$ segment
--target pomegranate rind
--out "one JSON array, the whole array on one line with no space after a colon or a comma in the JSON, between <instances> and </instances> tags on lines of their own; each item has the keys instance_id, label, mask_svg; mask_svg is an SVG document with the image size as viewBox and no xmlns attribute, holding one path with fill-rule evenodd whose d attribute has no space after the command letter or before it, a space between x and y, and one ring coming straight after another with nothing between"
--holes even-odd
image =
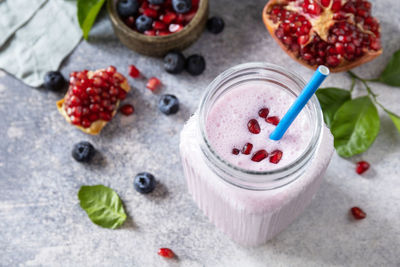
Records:
<instances>
[{"instance_id":1,"label":"pomegranate rind","mask_svg":"<svg viewBox=\"0 0 400 267\"><path fill-rule=\"evenodd\" d=\"M268 18L268 10L274 6L278 4L282 4L287 2L280 0L270 0L264 7L262 15L263 21L268 31L273 38L284 51L293 59L299 63L311 69L316 70L318 67L318 65L311 65L307 62L298 57L291 51L276 37L275 32L277 28L275 24ZM334 73L347 71L351 69L373 60L377 57L383 53L383 49L381 49L376 51L370 50L362 56L353 61L349 61L345 60L335 67L330 67L330 72Z\"/></svg>"},{"instance_id":2,"label":"pomegranate rind","mask_svg":"<svg viewBox=\"0 0 400 267\"><path fill-rule=\"evenodd\" d=\"M105 127L108 122L109 121L99 120L93 121L90 126L91 127L85 128L84 127L77 125L73 125L77 128L86 133L91 135L95 135L99 134L104 127ZM58 110L68 123L72 124L70 119L66 112L65 113L64 104L66 95L65 94L64 98L56 102L57 108ZM118 74L120 75L125 79L121 82L120 86L124 91L129 92L131 89L127 80L122 74ZM93 72L94 71L89 71L87 74L88 78L93 78L94 74L99 72L104 71L104 69L100 69ZM112 118L114 117L118 110L119 105L121 100L117 100L114 111L112 113Z\"/></svg>"}]
</instances>

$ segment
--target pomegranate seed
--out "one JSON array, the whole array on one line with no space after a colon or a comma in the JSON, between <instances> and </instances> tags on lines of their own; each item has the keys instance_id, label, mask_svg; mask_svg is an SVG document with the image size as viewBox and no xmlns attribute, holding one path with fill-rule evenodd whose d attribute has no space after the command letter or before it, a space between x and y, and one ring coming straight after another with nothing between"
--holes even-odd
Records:
<instances>
[{"instance_id":1,"label":"pomegranate seed","mask_svg":"<svg viewBox=\"0 0 400 267\"><path fill-rule=\"evenodd\" d=\"M136 78L139 77L140 73L138 69L133 65L129 65L129 74L132 78Z\"/></svg>"},{"instance_id":2,"label":"pomegranate seed","mask_svg":"<svg viewBox=\"0 0 400 267\"><path fill-rule=\"evenodd\" d=\"M170 24L168 29L169 29L170 32L173 33L177 32L183 29L183 26L179 24Z\"/></svg>"},{"instance_id":3,"label":"pomegranate seed","mask_svg":"<svg viewBox=\"0 0 400 267\"><path fill-rule=\"evenodd\" d=\"M252 157L251 160L256 162L260 162L261 161L267 157L268 157L268 155L267 151L262 149L262 150L257 151Z\"/></svg>"},{"instance_id":4,"label":"pomegranate seed","mask_svg":"<svg viewBox=\"0 0 400 267\"><path fill-rule=\"evenodd\" d=\"M125 24L130 27L133 27L135 23L135 18L133 16L129 16L128 18L124 20Z\"/></svg>"},{"instance_id":5,"label":"pomegranate seed","mask_svg":"<svg viewBox=\"0 0 400 267\"><path fill-rule=\"evenodd\" d=\"M147 88L150 89L153 93L161 84L160 80L154 77L151 77L148 81L146 85Z\"/></svg>"},{"instance_id":6,"label":"pomegranate seed","mask_svg":"<svg viewBox=\"0 0 400 267\"><path fill-rule=\"evenodd\" d=\"M107 121L110 121L112 117L110 113L106 112L100 112L99 115L100 119Z\"/></svg>"},{"instance_id":7,"label":"pomegranate seed","mask_svg":"<svg viewBox=\"0 0 400 267\"><path fill-rule=\"evenodd\" d=\"M88 119L92 122L98 120L99 116L97 113L91 113L88 117Z\"/></svg>"},{"instance_id":8,"label":"pomegranate seed","mask_svg":"<svg viewBox=\"0 0 400 267\"><path fill-rule=\"evenodd\" d=\"M309 36L307 35L301 35L298 39L298 44L300 45L304 45L308 42L309 38Z\"/></svg>"},{"instance_id":9,"label":"pomegranate seed","mask_svg":"<svg viewBox=\"0 0 400 267\"><path fill-rule=\"evenodd\" d=\"M274 164L278 164L282 157L283 153L282 151L278 150L274 150L271 154L269 161Z\"/></svg>"},{"instance_id":10,"label":"pomegranate seed","mask_svg":"<svg viewBox=\"0 0 400 267\"><path fill-rule=\"evenodd\" d=\"M153 29L156 30L163 30L167 28L167 25L164 23L160 21L154 21L152 27L153 25Z\"/></svg>"},{"instance_id":11,"label":"pomegranate seed","mask_svg":"<svg viewBox=\"0 0 400 267\"><path fill-rule=\"evenodd\" d=\"M356 220L361 220L365 218L366 218L366 214L361 208L357 207L352 207L351 210L351 212L353 216Z\"/></svg>"},{"instance_id":12,"label":"pomegranate seed","mask_svg":"<svg viewBox=\"0 0 400 267\"><path fill-rule=\"evenodd\" d=\"M89 119L85 118L83 118L81 123L84 128L86 128L90 127L91 123L91 121Z\"/></svg>"},{"instance_id":13,"label":"pomegranate seed","mask_svg":"<svg viewBox=\"0 0 400 267\"><path fill-rule=\"evenodd\" d=\"M175 13L171 12L167 12L167 13L161 16L160 15L160 20L167 24L170 24L171 23L176 19L177 15Z\"/></svg>"},{"instance_id":14,"label":"pomegranate seed","mask_svg":"<svg viewBox=\"0 0 400 267\"><path fill-rule=\"evenodd\" d=\"M116 72L116 68L113 66L111 65L106 69L107 73L108 73L112 75Z\"/></svg>"},{"instance_id":15,"label":"pomegranate seed","mask_svg":"<svg viewBox=\"0 0 400 267\"><path fill-rule=\"evenodd\" d=\"M248 129L251 133L255 134L259 134L261 130L257 120L256 119L252 119L248 122L247 127L248 125Z\"/></svg>"},{"instance_id":16,"label":"pomegranate seed","mask_svg":"<svg viewBox=\"0 0 400 267\"><path fill-rule=\"evenodd\" d=\"M330 4L330 0L321 0L321 5L325 7L328 7Z\"/></svg>"},{"instance_id":17,"label":"pomegranate seed","mask_svg":"<svg viewBox=\"0 0 400 267\"><path fill-rule=\"evenodd\" d=\"M70 116L71 123L75 125L80 125L80 118L74 116Z\"/></svg>"},{"instance_id":18,"label":"pomegranate seed","mask_svg":"<svg viewBox=\"0 0 400 267\"><path fill-rule=\"evenodd\" d=\"M233 148L232 150L232 154L237 155L239 154L240 150L236 148Z\"/></svg>"},{"instance_id":19,"label":"pomegranate seed","mask_svg":"<svg viewBox=\"0 0 400 267\"><path fill-rule=\"evenodd\" d=\"M118 99L123 100L126 98L127 92L125 90L121 89L119 90Z\"/></svg>"},{"instance_id":20,"label":"pomegranate seed","mask_svg":"<svg viewBox=\"0 0 400 267\"><path fill-rule=\"evenodd\" d=\"M242 151L242 155L243 154L247 155L250 154L253 147L254 146L250 143L246 143L242 149L241 153Z\"/></svg>"},{"instance_id":21,"label":"pomegranate seed","mask_svg":"<svg viewBox=\"0 0 400 267\"><path fill-rule=\"evenodd\" d=\"M78 106L81 102L79 98L75 95L71 95L73 96L69 99L70 101L70 106Z\"/></svg>"},{"instance_id":22,"label":"pomegranate seed","mask_svg":"<svg viewBox=\"0 0 400 267\"><path fill-rule=\"evenodd\" d=\"M142 13L148 17L153 18L157 18L158 14L157 10L155 10L151 8L145 8Z\"/></svg>"},{"instance_id":23,"label":"pomegranate seed","mask_svg":"<svg viewBox=\"0 0 400 267\"><path fill-rule=\"evenodd\" d=\"M267 117L265 120L266 122L272 124L276 126L277 125L278 125L280 120L279 117L275 116L270 116L272 117Z\"/></svg>"},{"instance_id":24,"label":"pomegranate seed","mask_svg":"<svg viewBox=\"0 0 400 267\"><path fill-rule=\"evenodd\" d=\"M358 163L357 161L356 168L356 173L361 174L368 170L370 168L370 164L368 162L364 161L359 161Z\"/></svg>"},{"instance_id":25,"label":"pomegranate seed","mask_svg":"<svg viewBox=\"0 0 400 267\"><path fill-rule=\"evenodd\" d=\"M155 36L156 35L156 31L154 30L148 30L144 32L145 35L150 36Z\"/></svg>"},{"instance_id":26,"label":"pomegranate seed","mask_svg":"<svg viewBox=\"0 0 400 267\"><path fill-rule=\"evenodd\" d=\"M149 8L159 11L158 10L162 9L161 8L161 6L156 4L149 4Z\"/></svg>"},{"instance_id":27,"label":"pomegranate seed","mask_svg":"<svg viewBox=\"0 0 400 267\"><path fill-rule=\"evenodd\" d=\"M134 113L134 107L130 104L126 104L122 106L121 105L120 112L123 114L127 116L132 115L130 114Z\"/></svg>"},{"instance_id":28,"label":"pomegranate seed","mask_svg":"<svg viewBox=\"0 0 400 267\"><path fill-rule=\"evenodd\" d=\"M116 86L111 86L109 90L109 94L110 96L114 96L118 95L119 91L118 88L114 87Z\"/></svg>"},{"instance_id":29,"label":"pomegranate seed","mask_svg":"<svg viewBox=\"0 0 400 267\"><path fill-rule=\"evenodd\" d=\"M159 255L166 258L174 258L174 254L172 250L168 248L160 248L158 252L158 256Z\"/></svg>"},{"instance_id":30,"label":"pomegranate seed","mask_svg":"<svg viewBox=\"0 0 400 267\"><path fill-rule=\"evenodd\" d=\"M267 117L269 113L269 109L267 108L263 108L259 110L258 114L261 118L265 118Z\"/></svg>"}]
</instances>

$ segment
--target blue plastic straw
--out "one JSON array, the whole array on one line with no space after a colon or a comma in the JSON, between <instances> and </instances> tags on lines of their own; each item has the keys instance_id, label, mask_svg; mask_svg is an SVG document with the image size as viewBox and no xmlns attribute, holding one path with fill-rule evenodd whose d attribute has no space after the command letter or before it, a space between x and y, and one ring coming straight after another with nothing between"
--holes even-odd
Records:
<instances>
[{"instance_id":1,"label":"blue plastic straw","mask_svg":"<svg viewBox=\"0 0 400 267\"><path fill-rule=\"evenodd\" d=\"M304 88L298 97L292 105L279 123L275 129L270 135L270 139L275 140L280 140L283 136L289 127L309 100L313 95L325 79L329 74L329 69L325 66L321 65L314 73L307 85Z\"/></svg>"}]
</instances>

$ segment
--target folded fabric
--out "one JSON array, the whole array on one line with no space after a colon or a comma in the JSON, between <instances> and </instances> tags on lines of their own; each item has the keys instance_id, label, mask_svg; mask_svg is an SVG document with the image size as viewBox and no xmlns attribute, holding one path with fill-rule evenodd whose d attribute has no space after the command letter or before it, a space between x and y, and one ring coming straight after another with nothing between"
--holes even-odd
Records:
<instances>
[{"instance_id":1,"label":"folded fabric","mask_svg":"<svg viewBox=\"0 0 400 267\"><path fill-rule=\"evenodd\" d=\"M31 18L35 13L47 0L32 0L28 1L24 0L8 0L0 1L0 14L2 14L0 17L0 48L11 35Z\"/></svg>"},{"instance_id":2,"label":"folded fabric","mask_svg":"<svg viewBox=\"0 0 400 267\"><path fill-rule=\"evenodd\" d=\"M44 76L46 72L57 69L63 60L75 47L81 39L82 35L76 16L76 1L52 0L48 0L35 12L31 19L14 32L0 49L0 67L9 73L20 79L29 86L36 87L42 85ZM25 9L30 9L30 1L23 0L26 4ZM21 0L11 0L15 2ZM0 5L5 4L0 1Z\"/></svg>"}]
</instances>

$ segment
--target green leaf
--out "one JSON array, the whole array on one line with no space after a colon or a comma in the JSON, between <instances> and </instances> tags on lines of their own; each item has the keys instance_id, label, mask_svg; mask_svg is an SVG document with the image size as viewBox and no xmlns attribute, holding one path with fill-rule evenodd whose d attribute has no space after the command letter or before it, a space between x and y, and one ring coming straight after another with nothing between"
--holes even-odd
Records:
<instances>
[{"instance_id":1,"label":"green leaf","mask_svg":"<svg viewBox=\"0 0 400 267\"><path fill-rule=\"evenodd\" d=\"M382 73L378 79L379 81L388 85L395 86L400 86L400 50L398 50L398 51L394 53L392 57Z\"/></svg>"},{"instance_id":2,"label":"green leaf","mask_svg":"<svg viewBox=\"0 0 400 267\"><path fill-rule=\"evenodd\" d=\"M101 185L97 185L93 186L82 186L78 193L78 197L80 201L80 206L85 210L92 222L96 224L105 228L109 228L114 229L122 225L127 217L123 208L122 203L118 195L115 191L108 187Z\"/></svg>"},{"instance_id":3,"label":"green leaf","mask_svg":"<svg viewBox=\"0 0 400 267\"><path fill-rule=\"evenodd\" d=\"M336 112L345 102L351 99L351 93L347 90L336 88L322 88L317 90L316 95L319 101L323 112L324 120L328 127L330 128L332 124L333 119Z\"/></svg>"},{"instance_id":4,"label":"green leaf","mask_svg":"<svg viewBox=\"0 0 400 267\"><path fill-rule=\"evenodd\" d=\"M364 152L371 146L379 132L380 124L380 119L376 108L368 96L364 96L346 102L337 110L331 127L331 131L334 137L334 145L339 155L343 157L349 157Z\"/></svg>"},{"instance_id":5,"label":"green leaf","mask_svg":"<svg viewBox=\"0 0 400 267\"><path fill-rule=\"evenodd\" d=\"M81 29L82 29L84 38L87 40L91 28L97 16L100 11L103 4L105 0L78 0L77 3L77 13L78 19Z\"/></svg>"},{"instance_id":6,"label":"green leaf","mask_svg":"<svg viewBox=\"0 0 400 267\"><path fill-rule=\"evenodd\" d=\"M396 127L399 132L400 132L400 116L397 115L386 109L384 109L385 111L389 116L392 120Z\"/></svg>"}]
</instances>

